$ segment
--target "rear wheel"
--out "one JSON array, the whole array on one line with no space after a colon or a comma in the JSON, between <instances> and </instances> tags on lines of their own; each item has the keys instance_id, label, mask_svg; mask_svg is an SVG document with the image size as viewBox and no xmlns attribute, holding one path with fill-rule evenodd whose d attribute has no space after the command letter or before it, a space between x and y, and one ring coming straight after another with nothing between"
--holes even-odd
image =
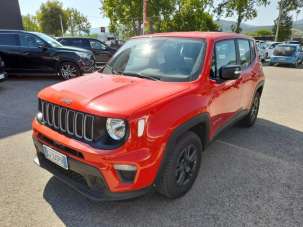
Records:
<instances>
[{"instance_id":1,"label":"rear wheel","mask_svg":"<svg viewBox=\"0 0 303 227\"><path fill-rule=\"evenodd\" d=\"M168 151L170 156L166 162L162 173L156 185L156 190L161 194L169 198L177 198L182 196L190 190L198 174L201 162L202 144L200 139L195 133L191 132L186 132L180 139L175 146L173 151Z\"/></svg>"},{"instance_id":2,"label":"rear wheel","mask_svg":"<svg viewBox=\"0 0 303 227\"><path fill-rule=\"evenodd\" d=\"M249 127L253 126L256 121L258 114L259 110L260 100L261 95L260 92L257 92L255 96L250 110L247 116L240 121L241 125L245 127Z\"/></svg>"},{"instance_id":3,"label":"rear wheel","mask_svg":"<svg viewBox=\"0 0 303 227\"><path fill-rule=\"evenodd\" d=\"M75 64L71 62L62 62L59 69L60 77L61 75L62 79L66 80L74 78L80 76L81 74L79 67Z\"/></svg>"}]
</instances>

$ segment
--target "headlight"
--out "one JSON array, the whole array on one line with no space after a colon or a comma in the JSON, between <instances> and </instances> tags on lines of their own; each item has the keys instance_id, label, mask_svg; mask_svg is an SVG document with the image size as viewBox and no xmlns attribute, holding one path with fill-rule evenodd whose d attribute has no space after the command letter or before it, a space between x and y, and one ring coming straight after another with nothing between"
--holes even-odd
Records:
<instances>
[{"instance_id":1,"label":"headlight","mask_svg":"<svg viewBox=\"0 0 303 227\"><path fill-rule=\"evenodd\" d=\"M121 140L125 137L126 133L126 123L124 120L120 119L118 119L108 118L106 122L106 128L109 135L112 139L117 140Z\"/></svg>"},{"instance_id":2,"label":"headlight","mask_svg":"<svg viewBox=\"0 0 303 227\"><path fill-rule=\"evenodd\" d=\"M42 123L43 121L43 116L42 112L38 112L36 115L36 118L39 123Z\"/></svg>"},{"instance_id":3,"label":"headlight","mask_svg":"<svg viewBox=\"0 0 303 227\"><path fill-rule=\"evenodd\" d=\"M82 58L86 58L88 59L92 56L90 54L82 52L76 52L78 56Z\"/></svg>"}]
</instances>

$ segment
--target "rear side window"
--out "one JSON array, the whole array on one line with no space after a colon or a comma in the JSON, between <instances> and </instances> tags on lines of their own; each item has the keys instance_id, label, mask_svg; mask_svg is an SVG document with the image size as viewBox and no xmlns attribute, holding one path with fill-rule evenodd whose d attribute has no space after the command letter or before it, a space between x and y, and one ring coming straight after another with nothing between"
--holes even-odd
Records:
<instances>
[{"instance_id":1,"label":"rear side window","mask_svg":"<svg viewBox=\"0 0 303 227\"><path fill-rule=\"evenodd\" d=\"M20 42L19 35L14 33L0 33L0 45L7 46L20 46Z\"/></svg>"},{"instance_id":2,"label":"rear side window","mask_svg":"<svg viewBox=\"0 0 303 227\"><path fill-rule=\"evenodd\" d=\"M224 66L231 65L235 65L237 62L237 58L235 41L233 40L223 40L225 41L220 41L215 44L215 50L212 65L211 71L211 75L212 79L215 79L219 77L218 73L220 69Z\"/></svg>"},{"instance_id":3,"label":"rear side window","mask_svg":"<svg viewBox=\"0 0 303 227\"><path fill-rule=\"evenodd\" d=\"M250 65L251 61L251 53L249 41L244 39L239 39L238 42L239 47L240 63L243 69L245 69Z\"/></svg>"}]
</instances>

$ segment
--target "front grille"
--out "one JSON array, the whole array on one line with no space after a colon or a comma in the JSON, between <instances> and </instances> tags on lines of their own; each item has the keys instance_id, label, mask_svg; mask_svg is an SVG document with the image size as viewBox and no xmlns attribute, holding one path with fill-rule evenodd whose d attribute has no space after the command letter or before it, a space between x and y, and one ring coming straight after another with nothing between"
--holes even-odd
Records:
<instances>
[{"instance_id":1,"label":"front grille","mask_svg":"<svg viewBox=\"0 0 303 227\"><path fill-rule=\"evenodd\" d=\"M94 139L94 126L96 118L92 115L72 110L52 103L46 102L42 100L39 100L39 109L43 114L43 123L47 126L51 128L60 133L88 142L92 142Z\"/></svg>"}]
</instances>

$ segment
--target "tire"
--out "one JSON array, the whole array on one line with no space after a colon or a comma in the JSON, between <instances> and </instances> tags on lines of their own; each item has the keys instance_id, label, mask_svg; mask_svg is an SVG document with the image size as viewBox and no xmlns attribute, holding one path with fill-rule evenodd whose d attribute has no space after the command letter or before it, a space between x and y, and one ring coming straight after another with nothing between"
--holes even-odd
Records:
<instances>
[{"instance_id":1,"label":"tire","mask_svg":"<svg viewBox=\"0 0 303 227\"><path fill-rule=\"evenodd\" d=\"M164 164L165 165L160 177L156 184L156 191L165 197L173 199L178 198L186 194L191 188L199 172L200 167L201 163L201 155L203 148L200 138L193 132L190 131L181 136L181 137L175 145L173 151L169 151L169 157Z\"/></svg>"},{"instance_id":2,"label":"tire","mask_svg":"<svg viewBox=\"0 0 303 227\"><path fill-rule=\"evenodd\" d=\"M252 105L248 114L241 120L240 125L244 126L245 127L252 127L255 123L256 122L259 110L260 100L261 96L260 92L257 92L254 98Z\"/></svg>"},{"instance_id":3,"label":"tire","mask_svg":"<svg viewBox=\"0 0 303 227\"><path fill-rule=\"evenodd\" d=\"M81 76L81 73L79 67L75 63L69 62L63 62L62 64L61 62L59 69L59 73L61 77L63 80L67 80Z\"/></svg>"},{"instance_id":4,"label":"tire","mask_svg":"<svg viewBox=\"0 0 303 227\"><path fill-rule=\"evenodd\" d=\"M293 64L294 69L295 68L298 68L298 62L297 62Z\"/></svg>"}]
</instances>

